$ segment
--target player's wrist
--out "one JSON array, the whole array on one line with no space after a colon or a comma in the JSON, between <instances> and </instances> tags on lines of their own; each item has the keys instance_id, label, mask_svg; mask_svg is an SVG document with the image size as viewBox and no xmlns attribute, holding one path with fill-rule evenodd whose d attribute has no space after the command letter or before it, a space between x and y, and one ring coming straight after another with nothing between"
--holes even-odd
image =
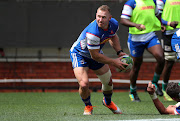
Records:
<instances>
[{"instance_id":1,"label":"player's wrist","mask_svg":"<svg viewBox=\"0 0 180 121\"><path fill-rule=\"evenodd\" d=\"M157 99L157 96L155 92L152 94L150 94L151 99L153 100Z\"/></svg>"},{"instance_id":2,"label":"player's wrist","mask_svg":"<svg viewBox=\"0 0 180 121\"><path fill-rule=\"evenodd\" d=\"M167 25L170 26L171 22L167 22Z\"/></svg>"},{"instance_id":3,"label":"player's wrist","mask_svg":"<svg viewBox=\"0 0 180 121\"><path fill-rule=\"evenodd\" d=\"M117 55L118 55L122 52L123 52L122 48L121 50L117 51Z\"/></svg>"}]
</instances>

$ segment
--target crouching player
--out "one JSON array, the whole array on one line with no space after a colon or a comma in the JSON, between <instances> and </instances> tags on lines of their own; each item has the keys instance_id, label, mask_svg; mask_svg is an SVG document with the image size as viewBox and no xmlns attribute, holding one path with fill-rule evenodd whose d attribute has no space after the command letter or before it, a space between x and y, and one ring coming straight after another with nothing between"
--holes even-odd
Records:
<instances>
[{"instance_id":1,"label":"crouching player","mask_svg":"<svg viewBox=\"0 0 180 121\"><path fill-rule=\"evenodd\" d=\"M155 92L155 85L151 83L153 82L149 82L147 89L147 90L151 97L155 106L161 115L162 114L178 115L180 115L180 85L177 83L172 82L168 83L166 90L166 92L173 100L179 102L175 105L169 105L166 109L164 106L157 97L156 93Z\"/></svg>"},{"instance_id":2,"label":"crouching player","mask_svg":"<svg viewBox=\"0 0 180 121\"><path fill-rule=\"evenodd\" d=\"M120 69L126 69L122 66L125 65L129 65L120 61L120 58L114 59L108 57L103 54L102 49L104 45L108 40L110 44L114 49L119 57L126 54L121 50L121 48L118 36L116 33L118 29L118 21L117 21L113 18L111 18L110 8L106 5L101 5L97 10L96 16L96 20L95 20L88 25L82 32L77 40L73 45L70 50L70 55L73 67L74 74L78 81L79 85L79 93L83 102L85 103L84 115L91 115L93 110L93 107L91 103L89 86L88 71L90 69L94 71L94 72L100 80L102 84L102 89L104 96L103 101L103 105L104 105L108 108L115 114L121 114L121 110L118 107L112 100L111 102L111 98L113 91L113 86L111 73L110 69L108 65L109 64L116 67Z\"/></svg>"}]
</instances>

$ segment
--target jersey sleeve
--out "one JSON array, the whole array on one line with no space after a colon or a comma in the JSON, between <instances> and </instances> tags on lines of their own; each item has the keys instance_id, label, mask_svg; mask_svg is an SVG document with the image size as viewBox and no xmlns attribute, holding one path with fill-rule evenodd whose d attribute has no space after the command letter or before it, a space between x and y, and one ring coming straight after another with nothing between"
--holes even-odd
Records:
<instances>
[{"instance_id":1,"label":"jersey sleeve","mask_svg":"<svg viewBox=\"0 0 180 121\"><path fill-rule=\"evenodd\" d=\"M156 3L157 3L157 7L160 13L164 12L163 11L164 6L165 2L164 0L157 0Z\"/></svg>"},{"instance_id":2,"label":"jersey sleeve","mask_svg":"<svg viewBox=\"0 0 180 121\"><path fill-rule=\"evenodd\" d=\"M87 44L87 48L90 49L100 49L100 37L99 37L96 35L92 33L87 32L86 34Z\"/></svg>"},{"instance_id":3,"label":"jersey sleeve","mask_svg":"<svg viewBox=\"0 0 180 121\"><path fill-rule=\"evenodd\" d=\"M113 32L111 33L114 33L110 36L115 36L115 35L119 29L119 24L117 20L113 18L111 18L110 23L110 24L114 27L112 27ZM113 24L111 24L111 23L112 23Z\"/></svg>"},{"instance_id":4,"label":"jersey sleeve","mask_svg":"<svg viewBox=\"0 0 180 121\"><path fill-rule=\"evenodd\" d=\"M175 115L180 115L180 103L179 101L176 105L176 109L174 111Z\"/></svg>"},{"instance_id":5,"label":"jersey sleeve","mask_svg":"<svg viewBox=\"0 0 180 121\"><path fill-rule=\"evenodd\" d=\"M136 4L134 0L128 0L124 5L121 16L121 18L130 19L132 14L133 9L135 8L135 4Z\"/></svg>"},{"instance_id":6,"label":"jersey sleeve","mask_svg":"<svg viewBox=\"0 0 180 121\"><path fill-rule=\"evenodd\" d=\"M162 23L163 25L167 25L168 21L165 21L165 20L161 18Z\"/></svg>"},{"instance_id":7,"label":"jersey sleeve","mask_svg":"<svg viewBox=\"0 0 180 121\"><path fill-rule=\"evenodd\" d=\"M180 115L180 106L176 108L174 112L175 112L175 115Z\"/></svg>"}]
</instances>

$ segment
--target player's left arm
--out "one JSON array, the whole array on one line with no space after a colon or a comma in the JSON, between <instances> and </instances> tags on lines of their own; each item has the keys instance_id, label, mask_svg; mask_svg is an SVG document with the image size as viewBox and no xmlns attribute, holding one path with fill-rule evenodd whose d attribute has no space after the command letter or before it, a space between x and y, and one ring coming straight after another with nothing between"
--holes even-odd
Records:
<instances>
[{"instance_id":1,"label":"player's left arm","mask_svg":"<svg viewBox=\"0 0 180 121\"><path fill-rule=\"evenodd\" d=\"M174 111L176 110L176 106L174 105L170 105L166 108L163 104L157 97L156 93L155 92L155 86L156 85L152 84L152 82L149 82L147 89L147 90L151 97L155 106L161 115L162 114L166 114L175 115Z\"/></svg>"},{"instance_id":2,"label":"player's left arm","mask_svg":"<svg viewBox=\"0 0 180 121\"><path fill-rule=\"evenodd\" d=\"M157 7L160 14L160 17L163 11L164 6L166 2L165 0L156 0ZM176 28L177 24L178 26L178 21L172 21L172 22L164 20L161 18L162 24L165 25L172 26L170 27Z\"/></svg>"},{"instance_id":3,"label":"player's left arm","mask_svg":"<svg viewBox=\"0 0 180 121\"><path fill-rule=\"evenodd\" d=\"M159 10L158 9L157 5L156 4L155 13L156 17L158 18L161 24L161 30L163 33L166 29L166 28L163 24L161 18L161 14Z\"/></svg>"},{"instance_id":4,"label":"player's left arm","mask_svg":"<svg viewBox=\"0 0 180 121\"><path fill-rule=\"evenodd\" d=\"M113 48L118 54L119 57L127 54L123 52L120 44L119 38L117 34L115 34L109 41L110 44Z\"/></svg>"},{"instance_id":5,"label":"player's left arm","mask_svg":"<svg viewBox=\"0 0 180 121\"><path fill-rule=\"evenodd\" d=\"M170 105L166 108L162 103L163 102L159 102L161 101L157 98L158 99L154 99L153 102L155 106L156 107L160 114L166 114L175 115L174 111L176 110L176 106L174 105Z\"/></svg>"}]
</instances>

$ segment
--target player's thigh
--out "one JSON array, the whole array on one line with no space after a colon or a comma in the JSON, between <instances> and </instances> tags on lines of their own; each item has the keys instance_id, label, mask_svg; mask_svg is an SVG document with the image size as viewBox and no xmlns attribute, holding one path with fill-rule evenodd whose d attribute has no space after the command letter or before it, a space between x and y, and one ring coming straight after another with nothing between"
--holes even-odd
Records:
<instances>
[{"instance_id":1,"label":"player's thigh","mask_svg":"<svg viewBox=\"0 0 180 121\"><path fill-rule=\"evenodd\" d=\"M98 75L102 75L108 72L110 68L109 68L108 64L105 64L105 65L100 68L101 69L95 70L94 71L97 76Z\"/></svg>"},{"instance_id":2,"label":"player's thigh","mask_svg":"<svg viewBox=\"0 0 180 121\"><path fill-rule=\"evenodd\" d=\"M82 57L79 53L75 53L71 52L70 55L70 56L72 63L73 69L75 76L79 83L82 82L85 84L89 83L88 82L88 72L89 66L88 68L89 64L88 63L83 56Z\"/></svg>"},{"instance_id":3,"label":"player's thigh","mask_svg":"<svg viewBox=\"0 0 180 121\"><path fill-rule=\"evenodd\" d=\"M148 44L147 49L155 58L164 58L164 55L162 47L160 43L160 42L157 37L153 37L155 38L152 38Z\"/></svg>"},{"instance_id":4,"label":"player's thigh","mask_svg":"<svg viewBox=\"0 0 180 121\"><path fill-rule=\"evenodd\" d=\"M147 49L154 57L162 57L163 59L164 56L162 46L160 44L156 44L158 45L155 45Z\"/></svg>"},{"instance_id":5,"label":"player's thigh","mask_svg":"<svg viewBox=\"0 0 180 121\"><path fill-rule=\"evenodd\" d=\"M75 76L78 81L79 84L82 85L87 85L89 83L88 76L88 72L89 68L87 67L77 67L73 69Z\"/></svg>"}]
</instances>

